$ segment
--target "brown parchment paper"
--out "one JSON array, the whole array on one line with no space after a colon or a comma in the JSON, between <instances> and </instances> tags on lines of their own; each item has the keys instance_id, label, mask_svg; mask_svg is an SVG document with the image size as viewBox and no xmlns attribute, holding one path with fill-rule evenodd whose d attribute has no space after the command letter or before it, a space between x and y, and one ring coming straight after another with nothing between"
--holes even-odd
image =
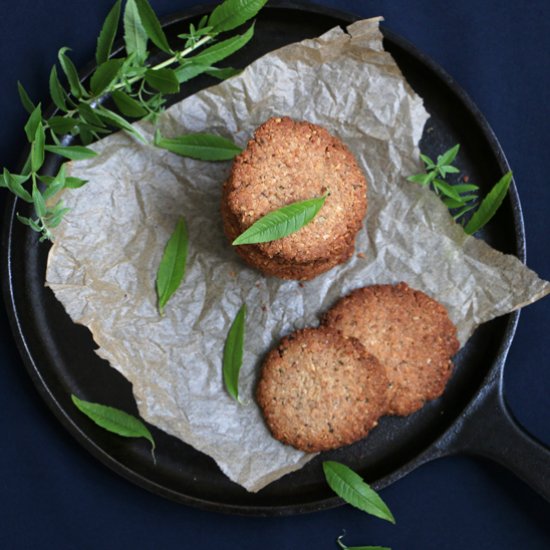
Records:
<instances>
[{"instance_id":1,"label":"brown parchment paper","mask_svg":"<svg viewBox=\"0 0 550 550\"><path fill-rule=\"evenodd\" d=\"M336 28L316 39L287 46L256 61L240 75L189 98L167 110L159 125L166 137L204 130L226 136L244 146L256 127L272 115L286 115L320 124L343 139L356 155L370 182L367 224L358 237L356 250L364 254L306 284L266 277L242 264L223 235L219 211L222 185L231 164L194 161L139 143L121 132L94 144L98 158L73 164L71 173L90 181L83 189L66 193L65 202L72 209L56 232L47 270L47 281L74 321L89 327L100 349L96 351L131 382L141 417L214 458L226 476L253 492L313 458L277 442L269 435L252 395L263 355L284 335L299 327L318 323L318 315L349 290L369 284L404 281L443 302L457 327L462 345L478 324L526 305L550 292L550 286L512 256L500 254L478 239L466 236L434 194L404 180L420 170L417 146L428 116L419 97L408 86L390 55L383 50L377 19L357 22L344 31ZM186 217L191 238L185 281L160 318L156 307L155 274L165 243L180 216ZM244 404L235 403L224 391L221 370L222 348L231 322L242 303L247 302L246 344L239 388ZM152 128L145 123L137 126L152 141Z\"/></svg>"}]
</instances>

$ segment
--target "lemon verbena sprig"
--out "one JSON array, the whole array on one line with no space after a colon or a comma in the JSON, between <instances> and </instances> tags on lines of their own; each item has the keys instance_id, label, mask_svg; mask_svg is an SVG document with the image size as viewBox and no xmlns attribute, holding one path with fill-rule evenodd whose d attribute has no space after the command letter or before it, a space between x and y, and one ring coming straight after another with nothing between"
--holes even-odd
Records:
<instances>
[{"instance_id":1,"label":"lemon verbena sprig","mask_svg":"<svg viewBox=\"0 0 550 550\"><path fill-rule=\"evenodd\" d=\"M32 204L35 215L28 217L18 215L19 220L41 234L41 240L51 239L51 230L60 223L67 209L57 195L63 190L79 187L85 184L84 180L68 176L63 164L54 177L41 174L47 153L57 154L67 160L79 160L94 157L95 153L86 146L115 130L123 130L141 142L147 141L127 119L145 119L155 122L164 109L169 95L178 93L182 84L203 73L222 79L237 73L236 69L216 66L249 42L254 32L254 23L243 33L220 39L218 37L241 26L255 16L268 0L225 0L195 25L190 23L188 32L177 35L182 44L176 48L169 42L157 17L147 0L127 0L122 9L122 0L117 0L107 16L98 37L95 58L97 66L86 83L81 82L76 68L69 56L69 47L60 48L58 55L58 65L51 69L49 80L49 92L56 110L52 116L45 118L41 105L33 102L22 85L18 83L20 99L29 116L24 130L30 146L29 156L19 174L10 173L5 167L0 175L0 187L5 187L23 201ZM125 48L112 56L113 45L122 19ZM151 44L161 51L164 59L154 65L150 63ZM66 145L75 138L80 145Z\"/></svg>"},{"instance_id":2,"label":"lemon verbena sprig","mask_svg":"<svg viewBox=\"0 0 550 550\"><path fill-rule=\"evenodd\" d=\"M479 186L466 182L451 184L446 181L447 174L457 174L461 172L453 164L459 152L460 144L456 145L437 157L436 162L423 153L419 155L425 166L425 172L409 176L407 180L424 186L428 186L436 193L451 212L455 221L462 225L466 233L471 235L477 232L489 222L499 208L507 194L512 181L512 171L507 171L480 203L478 194ZM465 215L473 211L468 220Z\"/></svg>"}]
</instances>

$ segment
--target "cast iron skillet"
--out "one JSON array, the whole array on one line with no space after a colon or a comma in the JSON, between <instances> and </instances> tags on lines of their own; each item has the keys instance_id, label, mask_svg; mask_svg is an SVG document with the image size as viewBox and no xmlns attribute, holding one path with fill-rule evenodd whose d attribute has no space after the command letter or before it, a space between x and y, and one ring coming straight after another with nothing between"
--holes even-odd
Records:
<instances>
[{"instance_id":1,"label":"cast iron skillet","mask_svg":"<svg viewBox=\"0 0 550 550\"><path fill-rule=\"evenodd\" d=\"M379 489L395 481L423 463L453 453L471 453L491 458L514 471L544 497L550 499L549 451L523 431L513 419L503 399L502 384L503 365L517 324L519 312L481 325L457 357L455 372L443 396L408 418L384 418L368 438L349 447L320 455L302 469L252 495L226 478L211 459L178 440L152 427L157 444L157 465L153 465L146 442L123 439L102 430L74 409L69 397L71 393L137 413L129 383L93 352L95 345L87 328L73 324L51 291L44 287L45 269L49 247L15 219L15 212L26 213L26 206L16 199L8 202L2 237L2 284L10 322L26 366L39 391L59 420L86 449L122 476L155 493L189 505L226 512L256 515L282 515L326 509L342 503L326 486L320 462L329 458L346 463ZM461 169L476 182L494 183L509 169L502 150L484 118L451 77L404 40L384 28L385 48L392 53L411 85L422 96L431 115L420 148L433 156L460 141L463 145L460 157ZM335 25L349 23L356 18L327 9L289 2L264 8L258 19L254 41L230 61L235 66L244 66L257 57L284 44L319 35ZM513 185L504 205L481 236L494 247L525 260L525 241L521 208L516 189ZM199 7L191 13L175 16L165 21L167 35L173 39L198 15L210 11ZM205 78L193 82L181 97L215 82ZM58 169L58 160L50 157L44 171L52 173Z\"/></svg>"}]
</instances>

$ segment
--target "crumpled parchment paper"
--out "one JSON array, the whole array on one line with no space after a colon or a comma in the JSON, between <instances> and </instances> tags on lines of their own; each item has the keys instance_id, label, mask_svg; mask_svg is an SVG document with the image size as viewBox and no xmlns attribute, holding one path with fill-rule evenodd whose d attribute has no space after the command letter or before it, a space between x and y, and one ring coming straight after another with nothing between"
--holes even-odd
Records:
<instances>
[{"instance_id":1,"label":"crumpled parchment paper","mask_svg":"<svg viewBox=\"0 0 550 550\"><path fill-rule=\"evenodd\" d=\"M319 314L353 288L370 284L404 281L443 302L457 327L462 345L478 324L533 302L550 292L550 284L541 280L514 257L501 254L476 238L466 236L436 196L404 179L420 170L417 147L428 115L389 54L383 50L377 19L354 23L345 32L338 27L315 39L284 47L254 62L242 74L170 107L159 124L163 135L170 137L189 132L205 131L228 136L244 147L254 129L272 115L286 115L320 124L343 139L356 155L370 182L367 221L357 240L357 251L364 254L306 284L266 277L242 264L223 235L219 210L222 184L230 170L230 163L210 163L181 158L166 151L140 144L121 132L94 144L98 158L73 164L72 174L90 180L84 188L66 194L66 203L72 209L56 232L47 270L47 281L74 321L89 327L99 347L98 354L131 381L141 417L214 458L226 475L252 492L304 464L313 457L281 444L270 436L253 396L262 357L284 335L299 327L317 324ZM155 276L165 243L181 215L186 218L191 238L185 281L160 318L156 307ZM244 363L239 384L244 404L235 403L224 390L221 370L222 352L228 328L243 301L248 307ZM152 140L152 128L146 124L137 125Z\"/></svg>"}]
</instances>

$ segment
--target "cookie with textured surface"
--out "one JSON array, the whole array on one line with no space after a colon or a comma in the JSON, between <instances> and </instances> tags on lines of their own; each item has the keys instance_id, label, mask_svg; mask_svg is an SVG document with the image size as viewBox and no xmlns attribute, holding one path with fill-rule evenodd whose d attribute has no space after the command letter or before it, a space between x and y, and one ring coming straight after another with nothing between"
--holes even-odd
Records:
<instances>
[{"instance_id":1,"label":"cookie with textured surface","mask_svg":"<svg viewBox=\"0 0 550 550\"><path fill-rule=\"evenodd\" d=\"M350 444L366 436L369 431L377 425L380 415L386 410L388 382L384 369L375 357L369 354L357 340L344 337L336 331L322 327L300 330L285 338L268 355L264 362L257 390L257 400L263 412L266 422L274 437L284 443L307 452L324 451Z\"/></svg>"},{"instance_id":2,"label":"cookie with textured surface","mask_svg":"<svg viewBox=\"0 0 550 550\"><path fill-rule=\"evenodd\" d=\"M341 299L325 315L323 324L340 332L347 337L357 338L369 352L375 355L384 366L390 383L388 414L407 415L421 408L426 401L437 398L442 394L451 375L453 366L451 358L459 349L459 343L456 337L456 328L450 320L445 307L421 291L411 289L405 282L394 285L375 285L358 289Z\"/></svg>"}]
</instances>

